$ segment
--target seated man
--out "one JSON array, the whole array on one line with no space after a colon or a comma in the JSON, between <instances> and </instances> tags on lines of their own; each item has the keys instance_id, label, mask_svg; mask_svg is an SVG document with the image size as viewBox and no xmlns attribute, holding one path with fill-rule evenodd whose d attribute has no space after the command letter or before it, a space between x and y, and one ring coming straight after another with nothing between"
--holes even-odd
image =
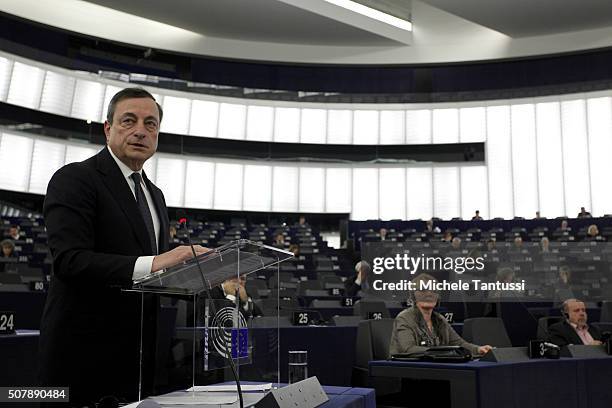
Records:
<instances>
[{"instance_id":1,"label":"seated man","mask_svg":"<svg viewBox=\"0 0 612 408\"><path fill-rule=\"evenodd\" d=\"M365 261L359 261L355 266L355 270L356 274L348 278L345 282L345 295L348 297L352 297L357 296L359 292L368 288L367 276L371 272L371 268L369 264Z\"/></svg>"},{"instance_id":2,"label":"seated man","mask_svg":"<svg viewBox=\"0 0 612 408\"><path fill-rule=\"evenodd\" d=\"M411 353L422 352L433 346L461 346L467 349L474 355L483 355L493 348L489 345L479 346L467 342L459 336L443 316L434 311L439 297L438 293L431 291L425 291L415 290L414 295L415 305L400 312L395 319L390 346L390 354ZM418 286L420 281L435 280L431 275L422 274L413 280Z\"/></svg>"},{"instance_id":3,"label":"seated man","mask_svg":"<svg viewBox=\"0 0 612 408\"><path fill-rule=\"evenodd\" d=\"M228 304L235 305L236 299L236 294L238 291L239 300L242 314L247 318L261 316L263 316L263 313L257 304L254 303L252 299L248 295L245 288L246 276L242 275L239 280L236 276L236 278L229 279L223 282L220 286L213 288L210 292L212 300L226 300Z\"/></svg>"},{"instance_id":4,"label":"seated man","mask_svg":"<svg viewBox=\"0 0 612 408\"><path fill-rule=\"evenodd\" d=\"M596 327L587 325L587 314L584 302L577 299L566 299L562 305L562 309L565 319L548 327L548 341L559 346L565 346L569 344L586 345L601 345L601 332Z\"/></svg>"}]
</instances>

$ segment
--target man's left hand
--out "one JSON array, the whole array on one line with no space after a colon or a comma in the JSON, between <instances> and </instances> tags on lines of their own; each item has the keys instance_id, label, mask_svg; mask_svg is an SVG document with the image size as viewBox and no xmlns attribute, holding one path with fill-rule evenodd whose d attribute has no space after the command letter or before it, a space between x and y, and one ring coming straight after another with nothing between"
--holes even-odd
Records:
<instances>
[{"instance_id":1,"label":"man's left hand","mask_svg":"<svg viewBox=\"0 0 612 408\"><path fill-rule=\"evenodd\" d=\"M478 353L481 355L483 355L487 353L491 350L493 349L493 347L489 345L485 345L478 347Z\"/></svg>"}]
</instances>

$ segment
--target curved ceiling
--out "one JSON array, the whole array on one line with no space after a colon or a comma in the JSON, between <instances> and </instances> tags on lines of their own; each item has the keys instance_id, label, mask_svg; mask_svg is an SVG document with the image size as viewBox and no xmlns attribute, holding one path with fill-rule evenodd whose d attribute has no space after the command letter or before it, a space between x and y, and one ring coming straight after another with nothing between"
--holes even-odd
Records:
<instances>
[{"instance_id":1,"label":"curved ceiling","mask_svg":"<svg viewBox=\"0 0 612 408\"><path fill-rule=\"evenodd\" d=\"M461 0L387 0L379 2L363 0L359 2L398 16L410 16L412 31L399 28L382 21L340 7L335 4L346 0L173 0L132 0L128 2L120 0L2 0L0 11L44 24L108 40L182 53L246 60L305 63L342 64L415 64L475 61L542 55L593 49L612 46L612 2L605 0L540 0L536 2L528 0Z\"/></svg>"}]
</instances>

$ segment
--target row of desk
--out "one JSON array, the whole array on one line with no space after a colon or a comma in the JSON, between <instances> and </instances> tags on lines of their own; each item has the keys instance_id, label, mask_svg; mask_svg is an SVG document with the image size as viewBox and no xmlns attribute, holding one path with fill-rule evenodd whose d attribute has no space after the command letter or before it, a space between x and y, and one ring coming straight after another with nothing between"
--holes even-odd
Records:
<instances>
[{"instance_id":1,"label":"row of desk","mask_svg":"<svg viewBox=\"0 0 612 408\"><path fill-rule=\"evenodd\" d=\"M375 361L370 362L370 375L376 377L409 378L444 381L450 385L450 407L455 408L522 408L550 406L557 408L598 408L609 407L612 403L612 357L583 359L535 360L511 363L498 363L478 361L459 364L415 362ZM354 362L354 339L357 329L353 327L291 327L280 329L281 378L286 378L287 350L308 349L309 375L317 376L321 384L344 386L351 384L351 373ZM18 335L0 337L0 358L3 363L0 369L0 384L4 386L15 385L36 385L38 332L34 331L20 331ZM410 396L418 394L419 390L408 390L407 403L412 400ZM254 335L263 335L266 330L255 330ZM340 390L332 387L333 392Z\"/></svg>"},{"instance_id":2,"label":"row of desk","mask_svg":"<svg viewBox=\"0 0 612 408\"><path fill-rule=\"evenodd\" d=\"M371 361L369 365L370 375L376 377L436 380L450 383L450 396L449 407L454 408L537 408L550 406L556 408L609 408L612 404L612 357L578 359L574 358L562 358L558 360L539 359L520 362L507 363L475 361L460 364L417 362L382 361ZM412 406L409 396L418 396L418 390L406 390L406 406Z\"/></svg>"}]
</instances>

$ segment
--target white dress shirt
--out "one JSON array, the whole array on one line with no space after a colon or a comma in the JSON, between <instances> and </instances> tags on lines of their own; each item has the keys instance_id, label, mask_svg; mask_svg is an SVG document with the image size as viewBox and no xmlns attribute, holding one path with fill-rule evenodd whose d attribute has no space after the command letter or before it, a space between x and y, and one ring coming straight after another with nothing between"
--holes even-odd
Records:
<instances>
[{"instance_id":1,"label":"white dress shirt","mask_svg":"<svg viewBox=\"0 0 612 408\"><path fill-rule=\"evenodd\" d=\"M160 223L153 199L146 185L142 176L142 170L136 172L141 175L141 186L144 192L152 218L156 240L159 244L160 230ZM142 256L137 258L134 268L132 279L137 280L142 278L151 273L154 256ZM117 158L110 147L108 149L112 158L114 159L122 173L136 201L135 190L135 185L131 175L134 171L130 169L127 165Z\"/></svg>"}]
</instances>

